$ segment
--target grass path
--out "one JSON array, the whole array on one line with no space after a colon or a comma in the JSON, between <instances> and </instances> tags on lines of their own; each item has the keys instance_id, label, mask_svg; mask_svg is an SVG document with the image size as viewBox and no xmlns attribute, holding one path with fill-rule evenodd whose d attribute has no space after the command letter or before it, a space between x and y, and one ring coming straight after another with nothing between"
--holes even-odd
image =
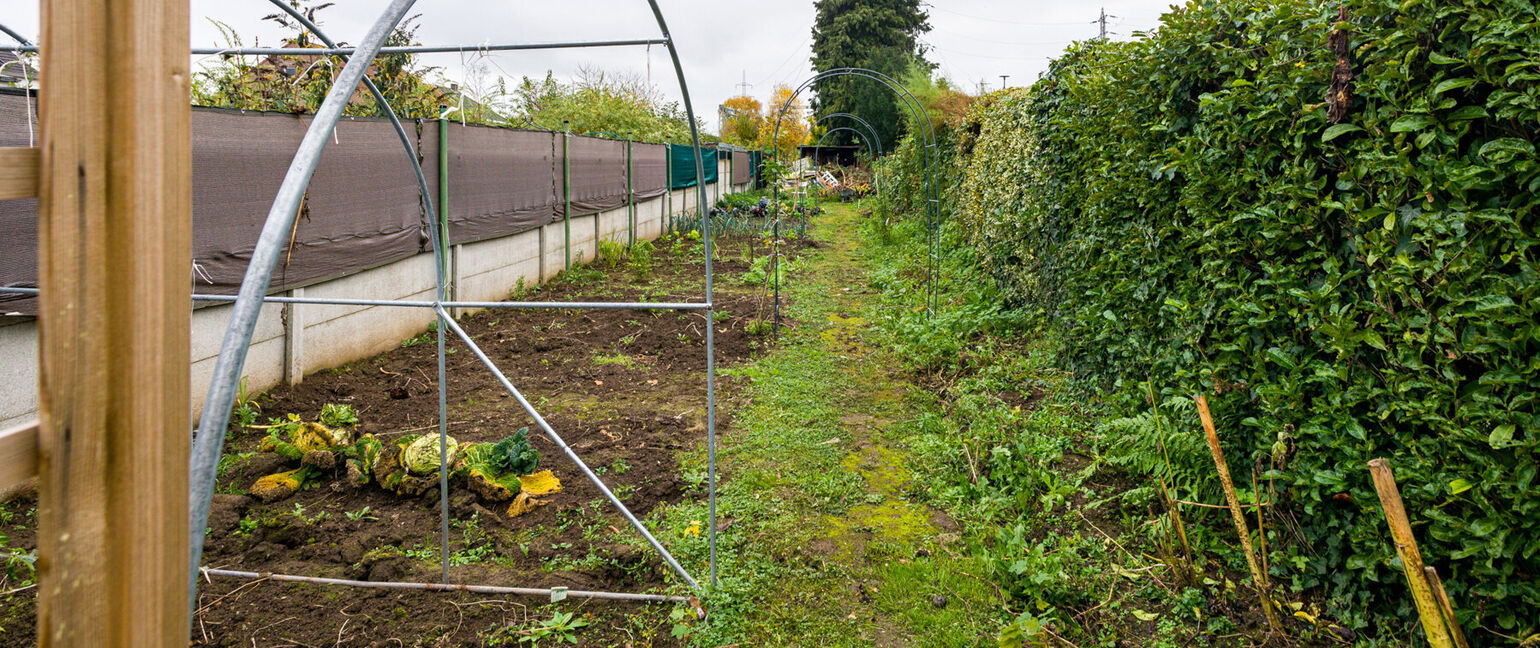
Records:
<instances>
[{"instance_id":1,"label":"grass path","mask_svg":"<svg viewBox=\"0 0 1540 648\"><path fill-rule=\"evenodd\" d=\"M960 537L956 525L944 512L910 500L913 467L905 430L921 400L872 325L878 297L868 288L855 207L831 204L817 222L814 235L820 247L807 255L788 286L793 324L771 354L734 373L748 381L732 425L723 431L720 465L724 482L719 495L722 535L721 585L710 603L712 618L690 636L695 645L795 646L815 639L822 646L973 646L992 636L989 626L997 608L993 585L973 577L981 568L947 550ZM697 561L704 553L704 536L688 553ZM670 515L701 515L700 510L675 510Z\"/></svg>"}]
</instances>

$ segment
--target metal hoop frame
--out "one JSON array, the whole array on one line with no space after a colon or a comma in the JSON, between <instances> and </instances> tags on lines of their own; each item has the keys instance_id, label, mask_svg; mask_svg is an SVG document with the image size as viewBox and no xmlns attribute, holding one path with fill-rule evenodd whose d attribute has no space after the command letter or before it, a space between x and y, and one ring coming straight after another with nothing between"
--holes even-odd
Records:
<instances>
[{"instance_id":1,"label":"metal hoop frame","mask_svg":"<svg viewBox=\"0 0 1540 648\"><path fill-rule=\"evenodd\" d=\"M926 304L928 314L933 317L938 306L937 284L940 260L939 248L940 212L939 188L935 181L934 167L939 159L932 125L928 112L913 94L888 75L867 68L845 67L822 71L804 81L793 92L776 110L776 124L771 142L778 163L781 154L777 144L780 127L785 113L800 94L817 81L838 76L856 76L878 81L893 91L923 128L925 153L922 158L925 172L926 210L929 233L929 266L927 272L928 286ZM775 277L773 330L777 335L781 318L779 274L773 267L772 272ZM773 204L778 205L779 182L772 186ZM779 216L774 223L775 239L779 239ZM778 257L771 265L778 265Z\"/></svg>"},{"instance_id":2,"label":"metal hoop frame","mask_svg":"<svg viewBox=\"0 0 1540 648\"><path fill-rule=\"evenodd\" d=\"M858 137L870 155L874 150L872 146L866 139L866 135L855 128L850 127L840 126L827 131L823 134L815 145L815 160L820 159L820 152L824 139L836 132L844 131L853 133Z\"/></svg>"},{"instance_id":3,"label":"metal hoop frame","mask_svg":"<svg viewBox=\"0 0 1540 648\"><path fill-rule=\"evenodd\" d=\"M870 141L876 143L875 153L879 156L883 154L883 145L875 130L870 123L855 114L842 112L838 113L832 113L821 116L812 123L816 126L829 119L836 118L846 118L854 121L866 128L866 132L857 132L858 135L867 136L871 137Z\"/></svg>"},{"instance_id":4,"label":"metal hoop frame","mask_svg":"<svg viewBox=\"0 0 1540 648\"><path fill-rule=\"evenodd\" d=\"M818 149L822 147L823 137L841 130L853 132L859 137L863 138L863 143L874 162L884 154L882 143L875 130L868 122L856 115L849 113L831 113L820 117L813 122L814 127L831 118L845 118L853 120L866 128L868 132L863 132L847 127L841 127L825 132L815 147L815 160L818 155ZM881 192L880 179L873 172L873 181L876 191L880 196Z\"/></svg>"},{"instance_id":5,"label":"metal hoop frame","mask_svg":"<svg viewBox=\"0 0 1540 648\"><path fill-rule=\"evenodd\" d=\"M189 606L195 601L199 574L345 585L446 591L459 590L514 594L552 595L553 590L449 584L447 431L446 330L460 339L567 456L635 528L693 592L706 591L569 446L451 316L448 308L666 309L704 312L708 324L714 320L713 245L704 183L697 183L697 207L702 223L705 264L705 301L701 303L633 302L455 302L447 299L446 280L447 221L437 218L426 178L402 123L365 72L380 53L486 50L521 50L666 44L674 66L690 127L697 178L705 177L699 132L682 64L657 0L647 0L662 38L635 40L462 47L383 47L384 42L416 0L392 0L355 48L340 48L316 25L282 0L269 1L295 19L329 48L294 51L298 54L350 55L303 137L270 209L237 296L194 295L194 300L235 302L193 440L189 502L190 565ZM202 568L200 564L209 504L236 389L263 302L432 308L436 313L440 460L441 567L443 583L371 583ZM308 184L354 90L362 82L396 132L415 172L425 215L437 221L427 227L435 262L435 292L433 301L286 298L267 296L271 276ZM717 583L716 447L714 326L705 327L709 534L709 585ZM685 601L688 597L621 593L562 591L566 596L649 601ZM0 51L36 51L37 47L3 25L0 29L22 45L0 47ZM290 52L255 48L208 51L217 54L281 54ZM36 289L0 287L0 292L39 294Z\"/></svg>"}]
</instances>

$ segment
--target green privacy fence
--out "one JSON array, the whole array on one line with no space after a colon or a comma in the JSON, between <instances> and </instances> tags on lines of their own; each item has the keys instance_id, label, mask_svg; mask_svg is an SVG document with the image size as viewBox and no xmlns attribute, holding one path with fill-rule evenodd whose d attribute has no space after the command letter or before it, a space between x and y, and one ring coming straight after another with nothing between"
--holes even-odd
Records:
<instances>
[{"instance_id":1,"label":"green privacy fence","mask_svg":"<svg viewBox=\"0 0 1540 648\"><path fill-rule=\"evenodd\" d=\"M679 189L697 186L697 181L693 147L671 143L668 147L669 171L669 189ZM718 152L714 149L702 148L702 163L704 167L706 184L718 182Z\"/></svg>"}]
</instances>

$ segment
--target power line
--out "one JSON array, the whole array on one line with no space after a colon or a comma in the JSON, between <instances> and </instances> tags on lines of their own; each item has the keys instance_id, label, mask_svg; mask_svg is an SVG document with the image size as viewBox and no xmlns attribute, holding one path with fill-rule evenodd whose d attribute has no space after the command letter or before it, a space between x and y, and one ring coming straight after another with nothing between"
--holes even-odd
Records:
<instances>
[{"instance_id":1,"label":"power line","mask_svg":"<svg viewBox=\"0 0 1540 648\"><path fill-rule=\"evenodd\" d=\"M962 32L944 29L933 28L933 31L946 33L969 39L969 40L996 44L1022 46L1049 44L1054 44L1062 41L1011 41L985 38ZM1082 23L1074 23L1079 26Z\"/></svg>"},{"instance_id":2,"label":"power line","mask_svg":"<svg viewBox=\"0 0 1540 648\"><path fill-rule=\"evenodd\" d=\"M955 81L959 79L955 74L954 70L949 63L934 46L923 40L916 37L917 42L929 48L935 54L943 72L945 78L950 79Z\"/></svg>"},{"instance_id":3,"label":"power line","mask_svg":"<svg viewBox=\"0 0 1540 648\"><path fill-rule=\"evenodd\" d=\"M1015 60L1019 61L1024 60L1038 60L1041 56L1005 56L993 54L983 54L963 51L950 48L944 48L946 52L957 55L965 56L973 58L1003 60ZM1076 41L1051 41L1051 42L1038 43L1042 45L1067 45ZM943 49L937 47L931 43L925 43L939 52Z\"/></svg>"},{"instance_id":4,"label":"power line","mask_svg":"<svg viewBox=\"0 0 1540 648\"><path fill-rule=\"evenodd\" d=\"M987 17L968 14L938 7L933 4L926 3L927 8L972 19L1007 24L1033 26L1059 26L1078 25L1083 23L1075 22L1043 22L1021 21L1008 20L997 17Z\"/></svg>"},{"instance_id":5,"label":"power line","mask_svg":"<svg viewBox=\"0 0 1540 648\"><path fill-rule=\"evenodd\" d=\"M798 46L793 50L775 69L758 83L762 84L766 81L771 80L793 58L802 52L802 48L806 46L810 43L812 36L810 35Z\"/></svg>"}]
</instances>

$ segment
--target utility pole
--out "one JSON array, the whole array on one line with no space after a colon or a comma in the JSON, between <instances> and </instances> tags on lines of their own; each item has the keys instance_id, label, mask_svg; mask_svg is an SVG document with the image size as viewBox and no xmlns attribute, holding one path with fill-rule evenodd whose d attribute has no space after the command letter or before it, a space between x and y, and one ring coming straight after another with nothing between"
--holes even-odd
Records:
<instances>
[{"instance_id":1,"label":"utility pole","mask_svg":"<svg viewBox=\"0 0 1540 648\"><path fill-rule=\"evenodd\" d=\"M752 84L747 84L746 79L746 69L743 72L742 82L740 84L736 84L736 87L740 88L740 96L748 96L748 88L752 88Z\"/></svg>"},{"instance_id":2,"label":"utility pole","mask_svg":"<svg viewBox=\"0 0 1540 648\"><path fill-rule=\"evenodd\" d=\"M981 78L978 84L978 92L979 96L985 95L985 81Z\"/></svg>"},{"instance_id":3,"label":"utility pole","mask_svg":"<svg viewBox=\"0 0 1540 648\"><path fill-rule=\"evenodd\" d=\"M999 75L1002 81L1001 89L1003 90L1008 87L1006 81L1010 75Z\"/></svg>"}]
</instances>

